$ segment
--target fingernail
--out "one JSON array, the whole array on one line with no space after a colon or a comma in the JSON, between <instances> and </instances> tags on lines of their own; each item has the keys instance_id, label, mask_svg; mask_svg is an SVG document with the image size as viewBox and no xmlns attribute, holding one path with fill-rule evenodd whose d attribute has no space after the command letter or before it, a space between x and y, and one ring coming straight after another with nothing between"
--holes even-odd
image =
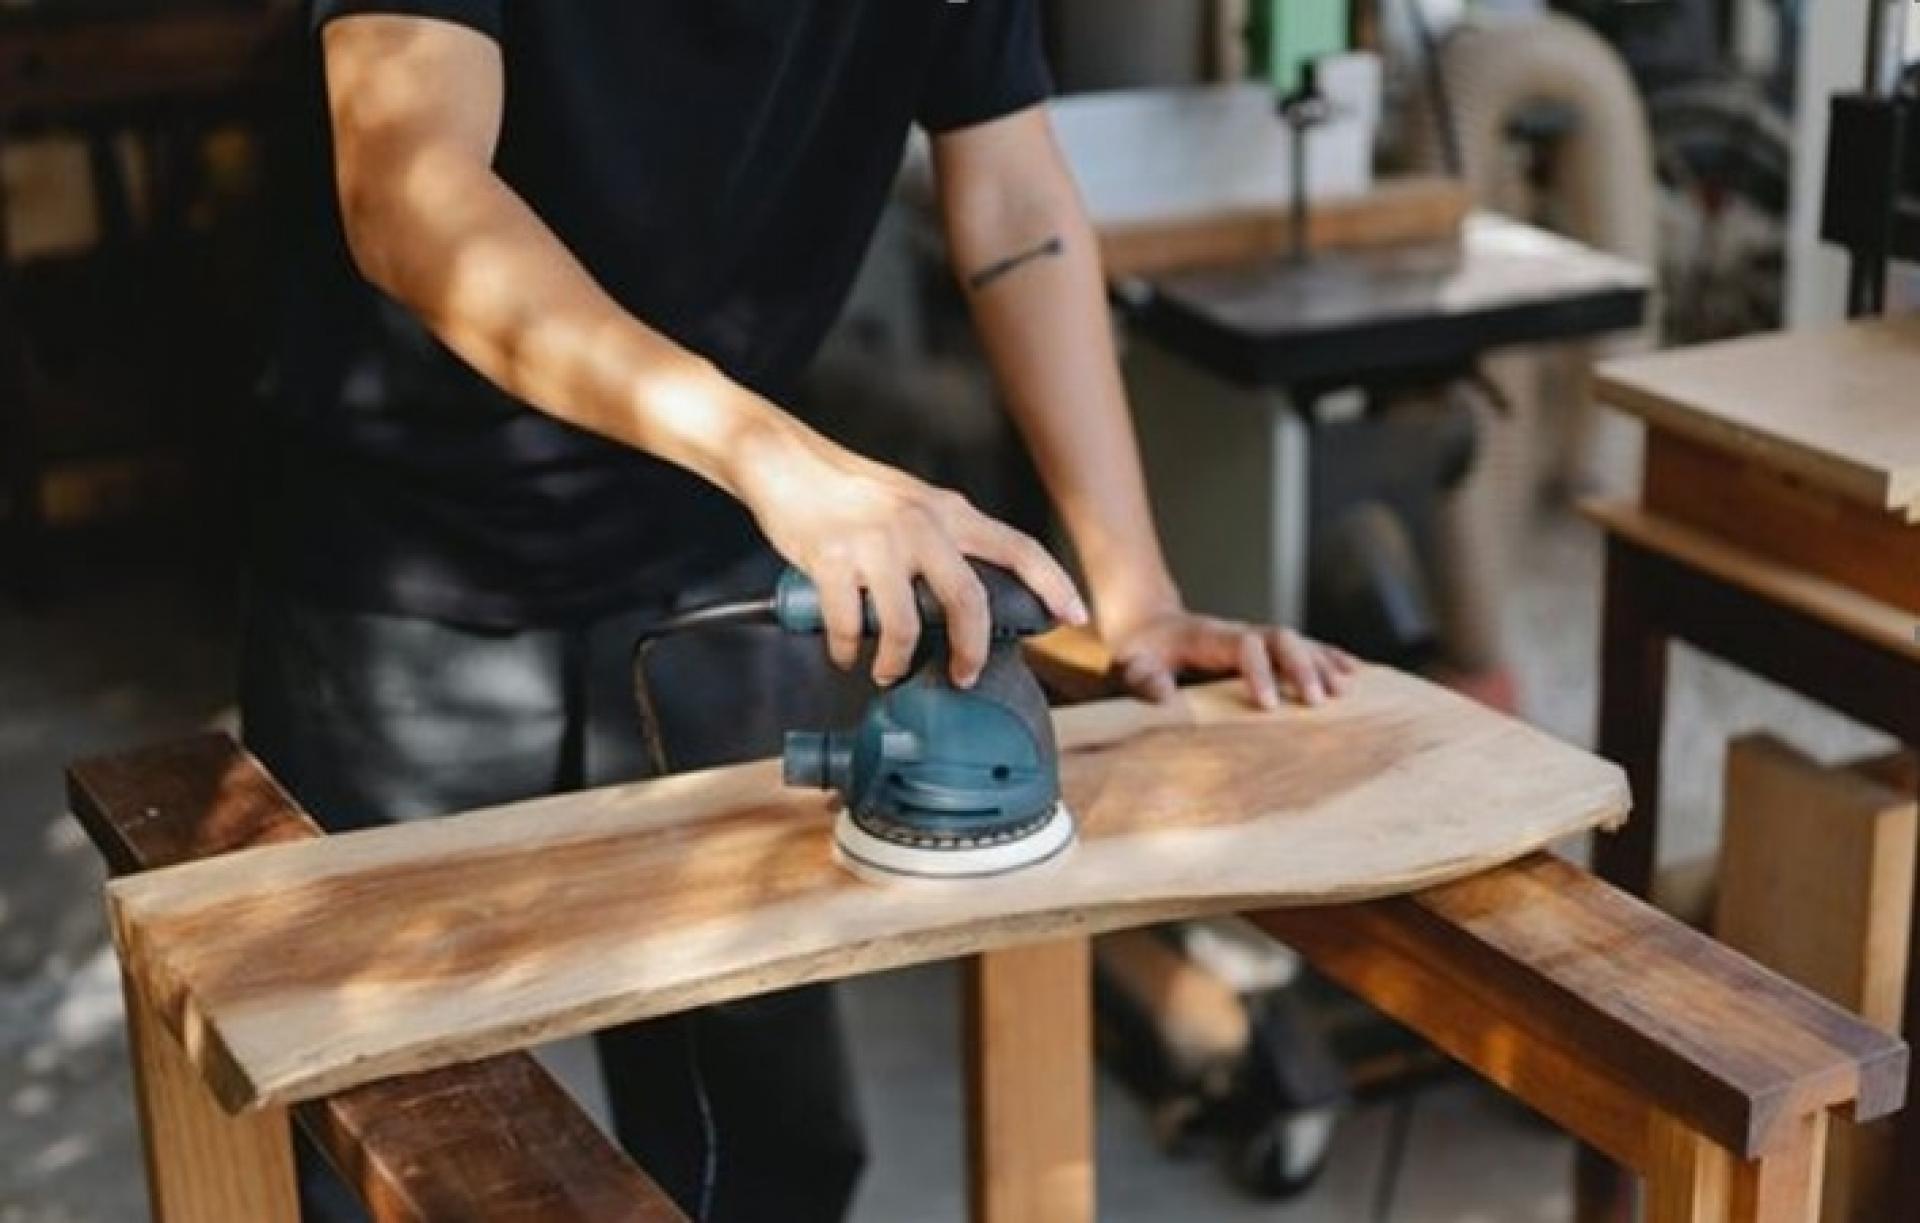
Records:
<instances>
[{"instance_id":1,"label":"fingernail","mask_svg":"<svg viewBox=\"0 0 1920 1223\"><path fill-rule=\"evenodd\" d=\"M1085 626L1091 619L1090 612L1084 601L1076 596L1068 611L1068 619L1070 624L1076 627Z\"/></svg>"},{"instance_id":2,"label":"fingernail","mask_svg":"<svg viewBox=\"0 0 1920 1223\"><path fill-rule=\"evenodd\" d=\"M1316 706L1321 705L1326 700L1326 691L1320 683L1314 682L1308 686L1307 694L1310 704Z\"/></svg>"}]
</instances>

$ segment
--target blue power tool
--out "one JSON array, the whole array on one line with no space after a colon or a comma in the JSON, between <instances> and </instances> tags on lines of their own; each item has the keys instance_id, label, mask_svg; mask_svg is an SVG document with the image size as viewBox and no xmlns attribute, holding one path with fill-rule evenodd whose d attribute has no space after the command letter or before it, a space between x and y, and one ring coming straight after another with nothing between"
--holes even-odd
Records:
<instances>
[{"instance_id":1,"label":"blue power tool","mask_svg":"<svg viewBox=\"0 0 1920 1223\"><path fill-rule=\"evenodd\" d=\"M944 607L921 582L915 588L923 633L908 678L876 694L855 726L787 733L783 760L786 784L833 791L843 803L833 832L837 857L853 873L876 878L964 879L1002 874L1039 864L1064 852L1075 840L1075 824L1061 802L1057 748L1045 696L1022 656L1020 641L1055 628L1053 618L1032 591L1005 569L976 561L974 566L987 594L992 625L989 658L975 686L961 690L951 682ZM818 590L802 573L789 569L769 600L696 611L660 627L641 643L641 653L659 635L717 625L770 620L794 635L820 636L825 628ZM865 605L864 632L869 639L879 636L878 622L870 602ZM636 666L636 684L645 701L644 658Z\"/></svg>"},{"instance_id":2,"label":"blue power tool","mask_svg":"<svg viewBox=\"0 0 1920 1223\"><path fill-rule=\"evenodd\" d=\"M787 784L832 790L844 804L834 835L842 862L857 873L930 878L970 878L1003 873L1044 862L1066 849L1074 839L1074 822L1061 803L1057 750L1045 696L1022 656L1020 641L1054 628L1053 619L1035 595L1009 572L987 564L975 564L988 596L992 627L989 657L976 685L963 691L951 683L943 607L923 585L916 586L923 640L909 678L878 694L856 726L842 730L790 732L785 743L784 771ZM789 570L774 596L776 620L790 633L819 633L824 629L817 589L805 576ZM870 637L878 633L869 605L865 629Z\"/></svg>"}]
</instances>

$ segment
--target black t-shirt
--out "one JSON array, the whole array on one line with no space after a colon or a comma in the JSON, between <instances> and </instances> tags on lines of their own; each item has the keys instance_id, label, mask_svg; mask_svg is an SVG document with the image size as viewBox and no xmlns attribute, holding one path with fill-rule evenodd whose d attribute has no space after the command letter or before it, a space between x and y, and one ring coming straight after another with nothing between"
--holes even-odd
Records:
<instances>
[{"instance_id":1,"label":"black t-shirt","mask_svg":"<svg viewBox=\"0 0 1920 1223\"><path fill-rule=\"evenodd\" d=\"M625 309L779 402L809 362L840 308L883 207L911 125L946 131L1003 116L1041 101L1049 89L1033 0L312 0L314 47L307 143L287 172L291 237L285 333L273 382L277 441L267 553L271 573L309 596L344 606L501 627L565 621L662 594L737 557L755 542L745 511L693 475L554 420L493 388L352 269L333 190L316 32L329 19L374 11L454 21L494 37L503 51L506 102L495 167Z\"/></svg>"}]
</instances>

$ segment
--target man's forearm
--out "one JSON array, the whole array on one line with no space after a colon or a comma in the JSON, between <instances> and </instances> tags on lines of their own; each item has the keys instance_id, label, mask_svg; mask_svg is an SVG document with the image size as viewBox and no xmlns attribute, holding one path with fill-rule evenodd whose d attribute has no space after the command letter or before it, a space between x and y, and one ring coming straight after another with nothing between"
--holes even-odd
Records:
<instances>
[{"instance_id":1,"label":"man's forearm","mask_svg":"<svg viewBox=\"0 0 1920 1223\"><path fill-rule=\"evenodd\" d=\"M553 416L681 465L738 495L734 468L760 435L800 426L703 360L632 316L607 295L545 224L490 168L500 103L497 51L479 36L440 30L439 42L418 39L404 19L362 17L328 27L328 61L343 220L355 262L367 279L419 316L441 341L498 386ZM478 96L442 113L423 112L415 91L440 81L451 100L456 82Z\"/></svg>"},{"instance_id":2,"label":"man's forearm","mask_svg":"<svg viewBox=\"0 0 1920 1223\"><path fill-rule=\"evenodd\" d=\"M950 253L1008 404L1083 565L1103 628L1120 632L1179 605L1179 596L1169 579L1148 503L1138 448L1119 373L1096 238L1039 111L1005 121L1009 131L962 134L937 145Z\"/></svg>"}]
</instances>

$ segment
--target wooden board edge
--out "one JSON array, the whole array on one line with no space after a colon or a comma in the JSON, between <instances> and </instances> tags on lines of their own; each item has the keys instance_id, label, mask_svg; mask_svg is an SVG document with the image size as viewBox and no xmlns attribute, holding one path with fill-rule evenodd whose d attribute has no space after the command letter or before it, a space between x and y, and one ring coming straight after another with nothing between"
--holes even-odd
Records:
<instances>
[{"instance_id":1,"label":"wooden board edge","mask_svg":"<svg viewBox=\"0 0 1920 1223\"><path fill-rule=\"evenodd\" d=\"M1592 382L1596 401L1643 421L1648 427L1663 429L1786 473L1806 478L1833 494L1883 513L1920 512L1898 493L1892 481L1883 474L1828 451L1812 449L1805 444L1756 440L1757 431L1733 422L1726 422L1676 406L1668 397L1621 374L1622 365L1649 357L1623 357L1597 365Z\"/></svg>"},{"instance_id":2,"label":"wooden board edge","mask_svg":"<svg viewBox=\"0 0 1920 1223\"><path fill-rule=\"evenodd\" d=\"M1654 516L1631 501L1593 497L1579 503L1582 515L1598 526L1655 553L1702 570L1749 593L1777 603L1892 652L1920 662L1920 618L1830 581L1803 573L1690 528Z\"/></svg>"}]
</instances>

